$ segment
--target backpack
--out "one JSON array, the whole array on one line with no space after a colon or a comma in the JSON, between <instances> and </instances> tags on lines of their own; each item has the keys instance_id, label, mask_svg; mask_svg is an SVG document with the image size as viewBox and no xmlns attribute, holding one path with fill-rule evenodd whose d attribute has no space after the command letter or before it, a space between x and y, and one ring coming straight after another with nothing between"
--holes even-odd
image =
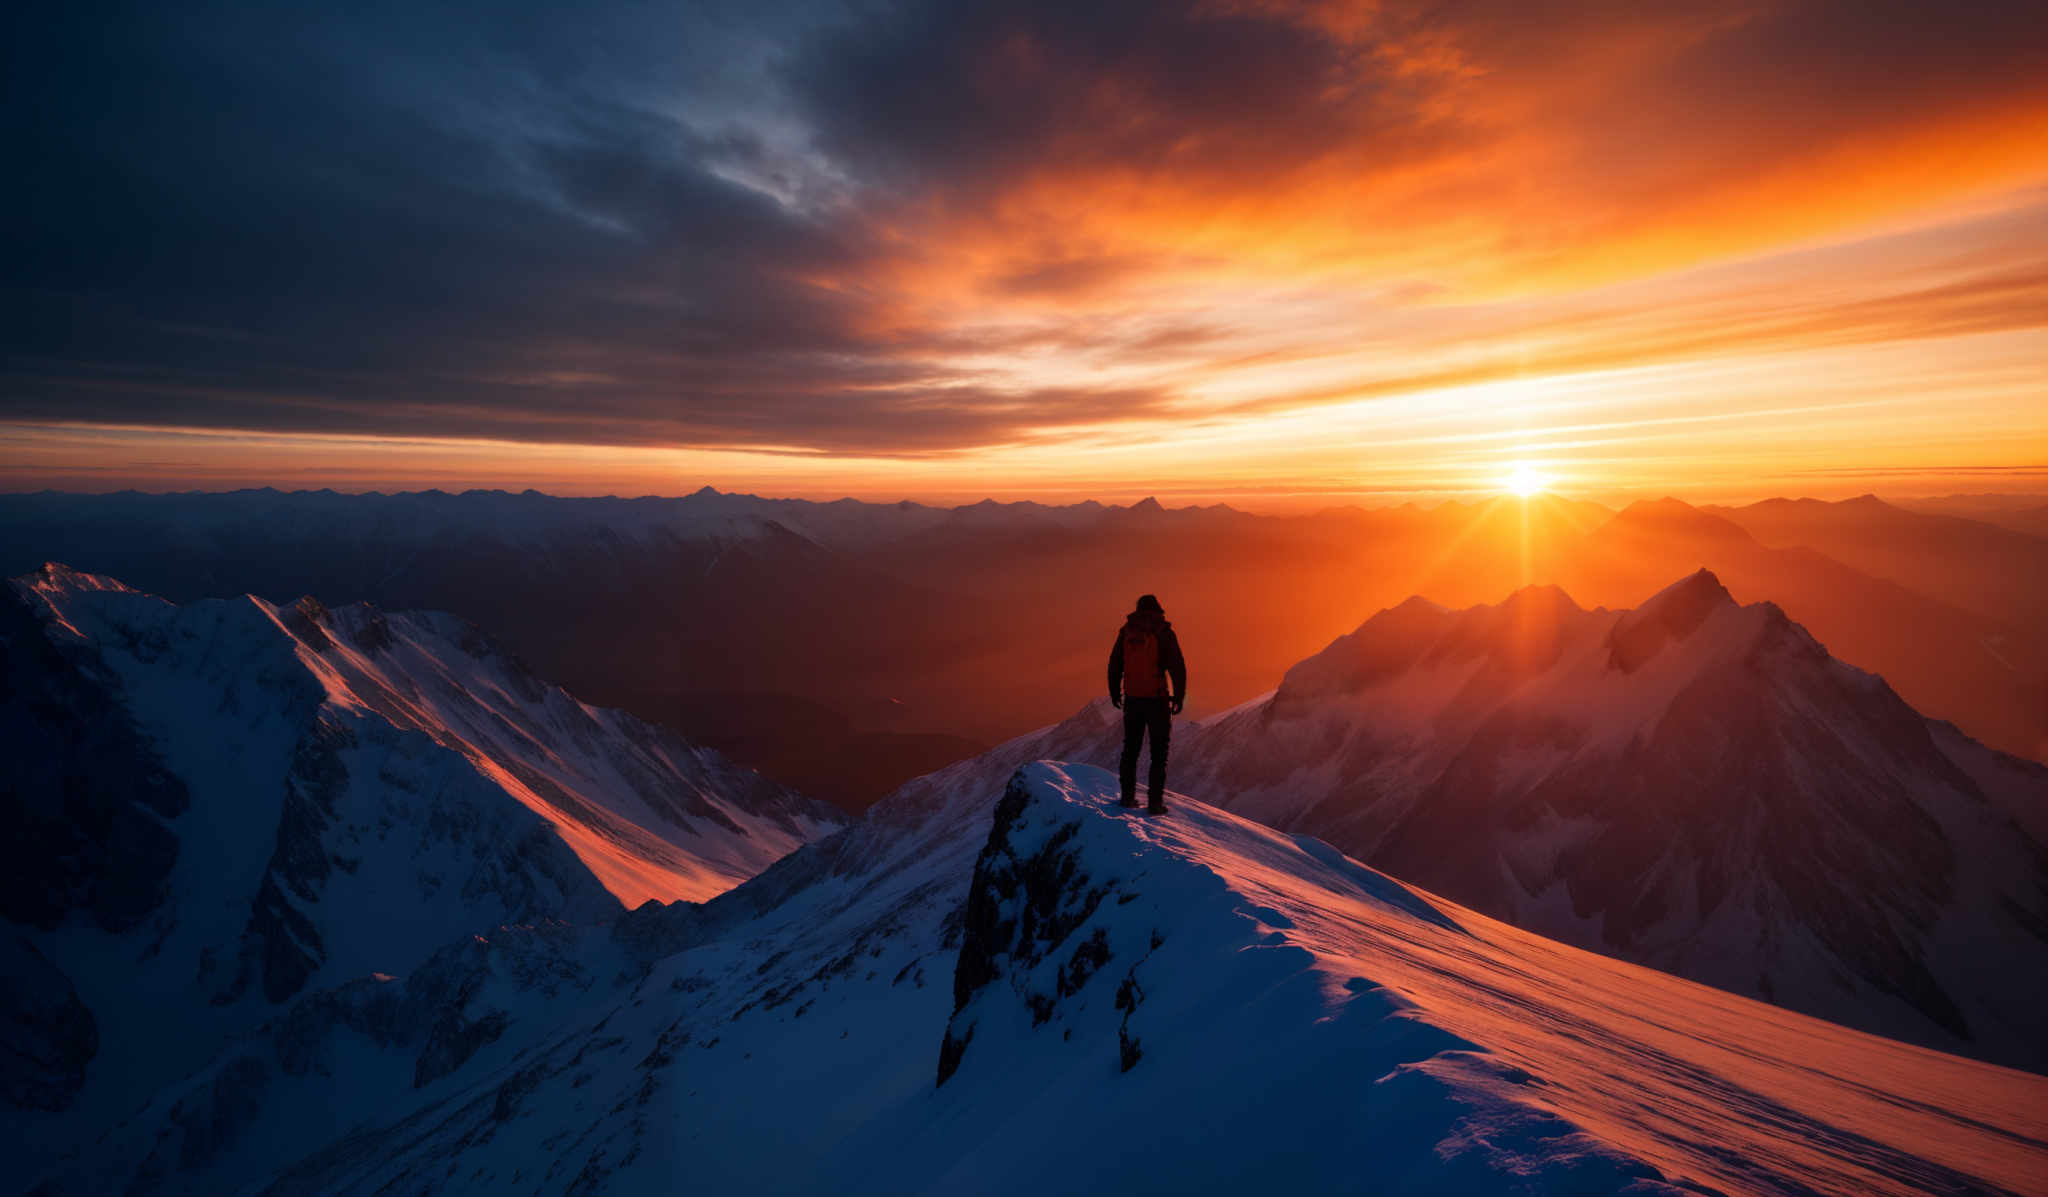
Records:
<instances>
[{"instance_id":1,"label":"backpack","mask_svg":"<svg viewBox=\"0 0 2048 1197\"><path fill-rule=\"evenodd\" d=\"M1123 693L1126 698L1165 697L1164 671L1161 665L1159 638L1156 629L1148 623L1127 622L1122 635L1123 675Z\"/></svg>"}]
</instances>

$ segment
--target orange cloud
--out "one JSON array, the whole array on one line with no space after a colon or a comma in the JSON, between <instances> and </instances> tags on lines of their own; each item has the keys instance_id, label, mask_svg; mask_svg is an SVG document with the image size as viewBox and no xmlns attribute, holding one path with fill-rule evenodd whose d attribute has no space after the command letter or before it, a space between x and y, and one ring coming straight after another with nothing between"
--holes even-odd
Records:
<instances>
[{"instance_id":1,"label":"orange cloud","mask_svg":"<svg viewBox=\"0 0 2048 1197\"><path fill-rule=\"evenodd\" d=\"M721 72L644 71L612 90L581 90L573 19L504 60L506 117L471 128L436 87L393 106L396 76L329 89L265 70L272 37L259 12L206 15L255 27L131 39L159 75L197 80L191 94L148 95L149 137L51 136L22 227L49 228L11 286L4 422L45 472L114 451L76 428L207 429L203 469L233 472L289 437L294 470L343 453L359 479L381 468L357 438L386 437L416 463L446 444L450 470L490 472L491 453L554 477L606 468L588 445L635 455L626 479L704 468L722 482L815 486L916 476L921 487L1110 487L1137 446L1171 446L1161 486L1456 488L1502 453L1547 446L1567 480L1714 472L1719 458L1784 470L1923 460L1962 467L2036 441L2047 269L2048 165L2048 27L2032 5L1778 0L1682 4L1225 0L1188 4L897 0L887 16L784 37L753 94ZM444 59L432 26L354 29L336 45L411 35L404 61ZM195 173L172 148L134 157L138 144L232 153L243 174ZM1832 431L1836 461L1784 458L1786 437ZM36 76L38 111L60 112L76 71ZM1372 444L1448 445L1432 463L1373 460ZM74 95L72 128L97 129L103 101ZM219 46L219 72L175 59L189 43ZM742 95L683 95L702 75ZM117 450L140 462L145 433L126 430ZM316 147L344 139L361 149L340 162ZM134 195L147 220L106 198ZM89 59L96 31L71 30Z\"/></svg>"},{"instance_id":2,"label":"orange cloud","mask_svg":"<svg viewBox=\"0 0 2048 1197\"><path fill-rule=\"evenodd\" d=\"M921 324L963 304L1097 310L1130 305L1167 286L1312 278L1367 286L1415 279L1466 297L1550 292L1651 274L1812 239L1837 237L2048 177L2048 72L2041 71L2041 27L2017 6L1982 6L1938 17L1910 7L1589 5L1564 12L1503 3L1412 12L1402 5L1309 6L1277 4L1210 5L1182 24L1226 23L1251 46L1236 60L1171 60L1173 52L1207 44L1186 28L1161 36L1161 48L1107 57L1078 52L1026 18L999 34L971 26L943 45L967 61L931 81L941 89L957 78L986 119L956 137L993 147L934 161L913 186L884 191L870 214L892 252L866 268L899 293L901 318ZM1275 26L1301 31L1283 47L1270 45ZM849 156L868 142L848 134Z\"/></svg>"}]
</instances>

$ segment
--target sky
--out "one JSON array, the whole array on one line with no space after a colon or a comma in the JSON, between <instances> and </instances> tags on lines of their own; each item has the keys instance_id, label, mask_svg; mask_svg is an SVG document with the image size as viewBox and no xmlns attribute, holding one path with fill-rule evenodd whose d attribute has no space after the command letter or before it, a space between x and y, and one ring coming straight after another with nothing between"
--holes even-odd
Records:
<instances>
[{"instance_id":1,"label":"sky","mask_svg":"<svg viewBox=\"0 0 2048 1197\"><path fill-rule=\"evenodd\" d=\"M703 486L806 497L1222 500L1253 507L1452 496L1498 490L1511 475L1591 498L2048 492L2048 24L2034 4L1763 0L1695 4L1233 0L1176 4L607 0L596 3L102 4L89 1L14 11L5 45L8 260L0 277L0 489L534 488L567 494L681 494Z\"/></svg>"}]
</instances>

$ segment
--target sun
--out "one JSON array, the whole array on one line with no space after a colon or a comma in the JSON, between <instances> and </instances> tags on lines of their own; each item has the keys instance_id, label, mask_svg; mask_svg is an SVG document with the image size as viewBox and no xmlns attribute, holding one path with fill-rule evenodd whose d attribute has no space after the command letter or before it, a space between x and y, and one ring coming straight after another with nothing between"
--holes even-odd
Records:
<instances>
[{"instance_id":1,"label":"sun","mask_svg":"<svg viewBox=\"0 0 2048 1197\"><path fill-rule=\"evenodd\" d=\"M1550 476L1525 463L1515 463L1504 481L1505 490L1524 498L1528 498L1547 489L1551 481Z\"/></svg>"}]
</instances>

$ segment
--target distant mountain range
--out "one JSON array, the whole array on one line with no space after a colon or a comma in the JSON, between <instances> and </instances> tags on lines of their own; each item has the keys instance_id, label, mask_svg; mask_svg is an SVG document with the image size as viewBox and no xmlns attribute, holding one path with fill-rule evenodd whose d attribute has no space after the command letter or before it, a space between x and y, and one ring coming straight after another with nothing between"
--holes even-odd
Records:
<instances>
[{"instance_id":1,"label":"distant mountain range","mask_svg":"<svg viewBox=\"0 0 2048 1197\"><path fill-rule=\"evenodd\" d=\"M1955 516L1991 524L2037 537L2048 538L2048 497L2040 494L1956 494L1902 501L1901 505L1911 510Z\"/></svg>"},{"instance_id":2,"label":"distant mountain range","mask_svg":"<svg viewBox=\"0 0 2048 1197\"><path fill-rule=\"evenodd\" d=\"M1700 509L1738 524L1761 543L1776 548L1807 546L1870 576L1888 580L2040 638L2048 624L2048 541L1991 522L1903 509L1868 495L1841 502L1774 499L1735 509L1708 507Z\"/></svg>"},{"instance_id":3,"label":"distant mountain range","mask_svg":"<svg viewBox=\"0 0 2048 1197\"><path fill-rule=\"evenodd\" d=\"M958 507L762 499L707 490L677 499L562 499L531 493L344 495L329 492L0 496L0 566L18 574L55 558L178 600L253 592L280 604L311 594L327 605L450 611L477 624L583 699L625 709L731 754L783 781L856 810L904 780L1061 717L1098 690L1104 643L1136 594L1159 593L1189 646L1197 713L1214 713L1270 689L1279 674L1377 610L1418 594L1456 608L1491 601L1526 584L1559 585L1587 605L1629 606L1674 577L1707 566L1743 601L1773 600L1842 659L1881 675L1915 706L2002 750L2048 760L2048 542L1985 523L1906 511L1872 499L1797 505L1798 520L1773 515L1783 504L1706 510L1667 500L1615 510L1551 496L1272 517L1215 507L981 504Z\"/></svg>"}]
</instances>

